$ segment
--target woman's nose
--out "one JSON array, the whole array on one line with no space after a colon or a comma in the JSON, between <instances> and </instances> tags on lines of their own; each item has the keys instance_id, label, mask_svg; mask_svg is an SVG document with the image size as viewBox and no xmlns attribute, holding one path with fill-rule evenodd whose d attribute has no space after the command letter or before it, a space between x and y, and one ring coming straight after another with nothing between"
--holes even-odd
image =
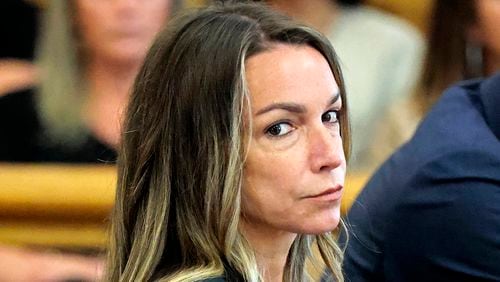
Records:
<instances>
[{"instance_id":1,"label":"woman's nose","mask_svg":"<svg viewBox=\"0 0 500 282\"><path fill-rule=\"evenodd\" d=\"M310 155L313 172L330 171L338 167L343 164L345 159L340 133L332 133L331 129L324 127L316 129L309 136L310 140L309 145Z\"/></svg>"}]
</instances>

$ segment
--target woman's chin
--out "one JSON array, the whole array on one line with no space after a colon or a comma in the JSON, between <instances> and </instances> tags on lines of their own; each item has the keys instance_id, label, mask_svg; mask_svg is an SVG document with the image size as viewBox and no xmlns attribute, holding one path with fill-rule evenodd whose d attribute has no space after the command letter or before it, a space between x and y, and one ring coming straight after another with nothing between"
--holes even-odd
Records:
<instances>
[{"instance_id":1,"label":"woman's chin","mask_svg":"<svg viewBox=\"0 0 500 282\"><path fill-rule=\"evenodd\" d=\"M337 228L340 222L340 211L336 212L332 212L326 215L320 216L310 220L310 222L304 222L304 227L301 233L306 234L315 234L315 235L333 231Z\"/></svg>"}]
</instances>

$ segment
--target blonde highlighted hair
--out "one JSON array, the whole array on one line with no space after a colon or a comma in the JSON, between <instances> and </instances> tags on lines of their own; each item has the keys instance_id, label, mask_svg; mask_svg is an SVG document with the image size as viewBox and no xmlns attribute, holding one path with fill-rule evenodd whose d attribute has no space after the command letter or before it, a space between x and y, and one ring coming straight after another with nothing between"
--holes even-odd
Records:
<instances>
[{"instance_id":1,"label":"blonde highlighted hair","mask_svg":"<svg viewBox=\"0 0 500 282\"><path fill-rule=\"evenodd\" d=\"M249 95L245 80L245 61L252 56L270 49L276 43L311 46L320 52L329 63L339 88L344 106L340 114L341 133L344 141L345 152L349 151L349 125L344 85L335 54L328 40L315 30L301 25L259 4L218 4L211 7L190 12L174 20L160 35L154 43L136 80L127 113L118 165L118 183L115 206L113 212L107 281L196 281L225 274L227 280L262 281L254 253L239 229L241 192L245 154L244 125L244 108L248 106ZM318 246L321 260L333 274L337 281L343 281L341 269L342 252L331 233L319 235L299 235L293 244L288 256L284 274L284 281L306 281L305 260L312 257L311 248Z\"/></svg>"}]
</instances>

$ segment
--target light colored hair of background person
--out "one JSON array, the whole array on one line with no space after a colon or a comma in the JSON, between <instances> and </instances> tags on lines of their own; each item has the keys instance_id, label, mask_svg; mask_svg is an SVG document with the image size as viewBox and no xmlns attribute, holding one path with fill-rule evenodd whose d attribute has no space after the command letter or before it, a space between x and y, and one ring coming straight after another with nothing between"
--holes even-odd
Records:
<instances>
[{"instance_id":1,"label":"light colored hair of background person","mask_svg":"<svg viewBox=\"0 0 500 282\"><path fill-rule=\"evenodd\" d=\"M81 116L81 110L84 99L83 93L83 78L77 54L77 45L73 31L72 17L68 0L53 0L47 5L41 26L40 37L37 49L37 63L41 70L41 77L36 100L41 122L45 130L46 136L53 142L61 142L65 141L69 144L79 144L85 135L85 129Z\"/></svg>"},{"instance_id":2,"label":"light colored hair of background person","mask_svg":"<svg viewBox=\"0 0 500 282\"><path fill-rule=\"evenodd\" d=\"M252 126L244 126L250 101L245 79L245 61L252 56L270 49L277 44L309 45L319 51L329 63L340 90L343 107L339 114L344 149L348 157L350 141L347 101L342 77L335 54L328 40L313 29L297 24L286 17L256 4L219 4L187 14L171 22L154 43L136 80L127 113L118 164L118 180L115 206L113 210L106 279L110 281L194 281L223 274L228 267L243 276L246 281L262 281L254 254L238 227L241 213L241 198L246 147L250 133L244 129ZM309 258L319 264L325 264L337 281L343 281L341 266L343 254L331 232L319 235L298 235L290 250L285 267L284 281L307 281L305 262ZM316 245L322 258L312 259L311 250Z\"/></svg>"},{"instance_id":3,"label":"light colored hair of background person","mask_svg":"<svg viewBox=\"0 0 500 282\"><path fill-rule=\"evenodd\" d=\"M44 5L45 10L41 25L40 33L36 53L36 61L41 70L41 77L36 100L36 105L45 134L50 142L76 146L85 140L87 130L82 119L82 108L85 101L86 85L84 74L84 66L85 58L81 57L82 52L74 23L74 9L73 0L52 0ZM172 0L172 11L176 11L182 7L181 0Z\"/></svg>"}]
</instances>

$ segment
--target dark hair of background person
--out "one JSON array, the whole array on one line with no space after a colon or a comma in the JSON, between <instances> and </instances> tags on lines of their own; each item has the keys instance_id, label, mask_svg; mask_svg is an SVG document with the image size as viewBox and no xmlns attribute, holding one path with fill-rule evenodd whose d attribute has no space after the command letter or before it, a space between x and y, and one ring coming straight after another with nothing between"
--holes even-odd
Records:
<instances>
[{"instance_id":1,"label":"dark hair of background person","mask_svg":"<svg viewBox=\"0 0 500 282\"><path fill-rule=\"evenodd\" d=\"M349 120L344 85L336 56L328 40L313 29L295 23L288 18L258 4L220 4L184 15L170 22L154 43L136 79L126 116L118 165L118 180L115 207L113 212L107 280L112 281L148 281L152 279L183 280L198 280L219 275L229 268L250 281L256 280L256 266L250 246L238 231L246 138L248 132L244 130L249 98L245 78L245 61L250 57L270 49L275 44L294 44L311 46L321 53L330 66L340 91L343 107L339 117L344 150L349 155ZM333 235L328 233L317 235L298 235L290 250L284 273L284 281L302 281L305 275L304 262L310 256L313 245L319 248L322 261L336 276L337 281L343 281L341 270L342 253Z\"/></svg>"},{"instance_id":2,"label":"dark hair of background person","mask_svg":"<svg viewBox=\"0 0 500 282\"><path fill-rule=\"evenodd\" d=\"M475 46L467 40L469 28L475 23L477 18L475 0L440 0L434 2L434 8L432 13L431 22L428 39L428 47L424 63L420 86L417 92L417 101L421 108L419 109L423 114L430 108L441 95L442 91L454 82L470 78L483 76L483 72L481 58L481 50L479 46Z\"/></svg>"}]
</instances>

